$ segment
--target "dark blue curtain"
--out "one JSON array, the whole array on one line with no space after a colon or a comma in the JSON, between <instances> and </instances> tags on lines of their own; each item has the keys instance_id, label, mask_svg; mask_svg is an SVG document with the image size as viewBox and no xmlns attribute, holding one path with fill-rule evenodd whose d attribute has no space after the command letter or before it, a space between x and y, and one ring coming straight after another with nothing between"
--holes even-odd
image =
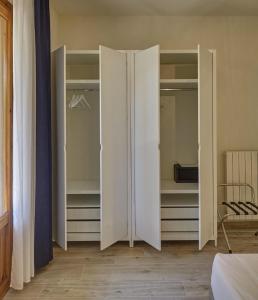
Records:
<instances>
[{"instance_id":1,"label":"dark blue curtain","mask_svg":"<svg viewBox=\"0 0 258 300\"><path fill-rule=\"evenodd\" d=\"M34 0L35 24L36 61L36 188L35 211L35 268L38 269L48 264L53 257L52 240L52 172L51 149L51 70L50 66L51 62L50 57L50 27L49 0Z\"/></svg>"}]
</instances>

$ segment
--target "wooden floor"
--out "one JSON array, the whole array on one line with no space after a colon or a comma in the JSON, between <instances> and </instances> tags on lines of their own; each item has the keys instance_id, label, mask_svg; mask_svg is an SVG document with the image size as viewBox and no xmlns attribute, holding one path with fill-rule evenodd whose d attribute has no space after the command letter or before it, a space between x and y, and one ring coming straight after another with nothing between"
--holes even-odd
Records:
<instances>
[{"instance_id":1,"label":"wooden floor","mask_svg":"<svg viewBox=\"0 0 258 300\"><path fill-rule=\"evenodd\" d=\"M211 269L214 256L217 252L226 252L225 243L220 236L219 241L219 247L215 248L212 244L207 245L203 251L198 251L196 242L171 242L163 244L162 253L143 243L138 243L135 248L130 248L124 243L119 243L102 252L99 251L98 244L71 244L67 253L55 247L55 260L43 270L20 292L10 290L4 300L32 300L36 299L65 300L110 299L114 300L118 299L129 300L153 299L157 300L168 299L211 299L210 282ZM233 250L238 253L258 253L258 238L255 238L252 231L244 232L231 232L230 236Z\"/></svg>"}]
</instances>

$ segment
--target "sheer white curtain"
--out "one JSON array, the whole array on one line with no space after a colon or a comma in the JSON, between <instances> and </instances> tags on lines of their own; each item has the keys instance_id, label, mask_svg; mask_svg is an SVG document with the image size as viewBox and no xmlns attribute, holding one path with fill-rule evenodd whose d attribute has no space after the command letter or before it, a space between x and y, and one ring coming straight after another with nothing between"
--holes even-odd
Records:
<instances>
[{"instance_id":1,"label":"sheer white curtain","mask_svg":"<svg viewBox=\"0 0 258 300\"><path fill-rule=\"evenodd\" d=\"M5 161L5 114L6 107L5 104L5 98L6 100L5 93L5 67L6 69L5 62L5 52L4 50L6 46L5 43L6 30L6 26L7 24L5 19L4 18L0 18L0 217L4 214L5 210L4 195L5 173L4 171L5 165L4 163Z\"/></svg>"},{"instance_id":2,"label":"sheer white curtain","mask_svg":"<svg viewBox=\"0 0 258 300\"><path fill-rule=\"evenodd\" d=\"M11 286L16 289L22 289L25 282L29 282L34 275L34 217L35 195L35 120L36 113L35 96L36 89L35 72L35 49L34 16L34 0L13 0L14 22L13 34L14 77L13 132L13 234L13 260Z\"/></svg>"}]
</instances>

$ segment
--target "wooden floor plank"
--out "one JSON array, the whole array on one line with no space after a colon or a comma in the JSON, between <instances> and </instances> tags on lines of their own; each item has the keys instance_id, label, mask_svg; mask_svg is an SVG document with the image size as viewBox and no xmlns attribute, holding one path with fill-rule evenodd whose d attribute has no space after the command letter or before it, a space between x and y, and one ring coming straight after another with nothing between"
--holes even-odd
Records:
<instances>
[{"instance_id":1,"label":"wooden floor plank","mask_svg":"<svg viewBox=\"0 0 258 300\"><path fill-rule=\"evenodd\" d=\"M198 251L198 246L196 242L165 242L161 252L143 243L136 243L135 248L128 248L127 243L119 243L101 252L97 243L72 243L67 252L55 247L54 251L55 255L54 261L38 273L31 283L25 285L25 290L18 292L11 289L4 300L39 300L43 299L56 300L96 300L101 299L114 300L118 299L129 300L169 300L206 300L211 299L210 278L213 259L217 252L227 252L225 243L220 233L219 238L219 247L215 248L213 243L209 243L203 251ZM258 238L254 236L254 230L245 231L230 231L230 239L233 250L238 253L258 253Z\"/></svg>"}]
</instances>

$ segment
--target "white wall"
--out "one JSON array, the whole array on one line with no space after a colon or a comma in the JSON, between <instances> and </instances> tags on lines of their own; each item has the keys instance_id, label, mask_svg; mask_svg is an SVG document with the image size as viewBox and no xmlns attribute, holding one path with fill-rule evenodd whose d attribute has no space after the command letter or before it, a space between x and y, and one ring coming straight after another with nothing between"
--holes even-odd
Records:
<instances>
[{"instance_id":1,"label":"white wall","mask_svg":"<svg viewBox=\"0 0 258 300\"><path fill-rule=\"evenodd\" d=\"M54 49L58 47L59 42L59 16L55 9L54 8L53 3L54 2L50 1L50 14L51 38L51 48Z\"/></svg>"},{"instance_id":2,"label":"white wall","mask_svg":"<svg viewBox=\"0 0 258 300\"><path fill-rule=\"evenodd\" d=\"M57 18L52 22L53 28L52 44L54 48L65 43L69 49L97 49L100 44L119 49L142 49L158 43L162 49L185 49L197 47L198 42L203 47L213 48L217 49L217 80L218 116L218 130L219 182L224 181L223 158L223 152L227 150L242 149L258 149L258 26L258 17L128 17L104 17L58 16L58 31L56 26Z\"/></svg>"}]
</instances>

